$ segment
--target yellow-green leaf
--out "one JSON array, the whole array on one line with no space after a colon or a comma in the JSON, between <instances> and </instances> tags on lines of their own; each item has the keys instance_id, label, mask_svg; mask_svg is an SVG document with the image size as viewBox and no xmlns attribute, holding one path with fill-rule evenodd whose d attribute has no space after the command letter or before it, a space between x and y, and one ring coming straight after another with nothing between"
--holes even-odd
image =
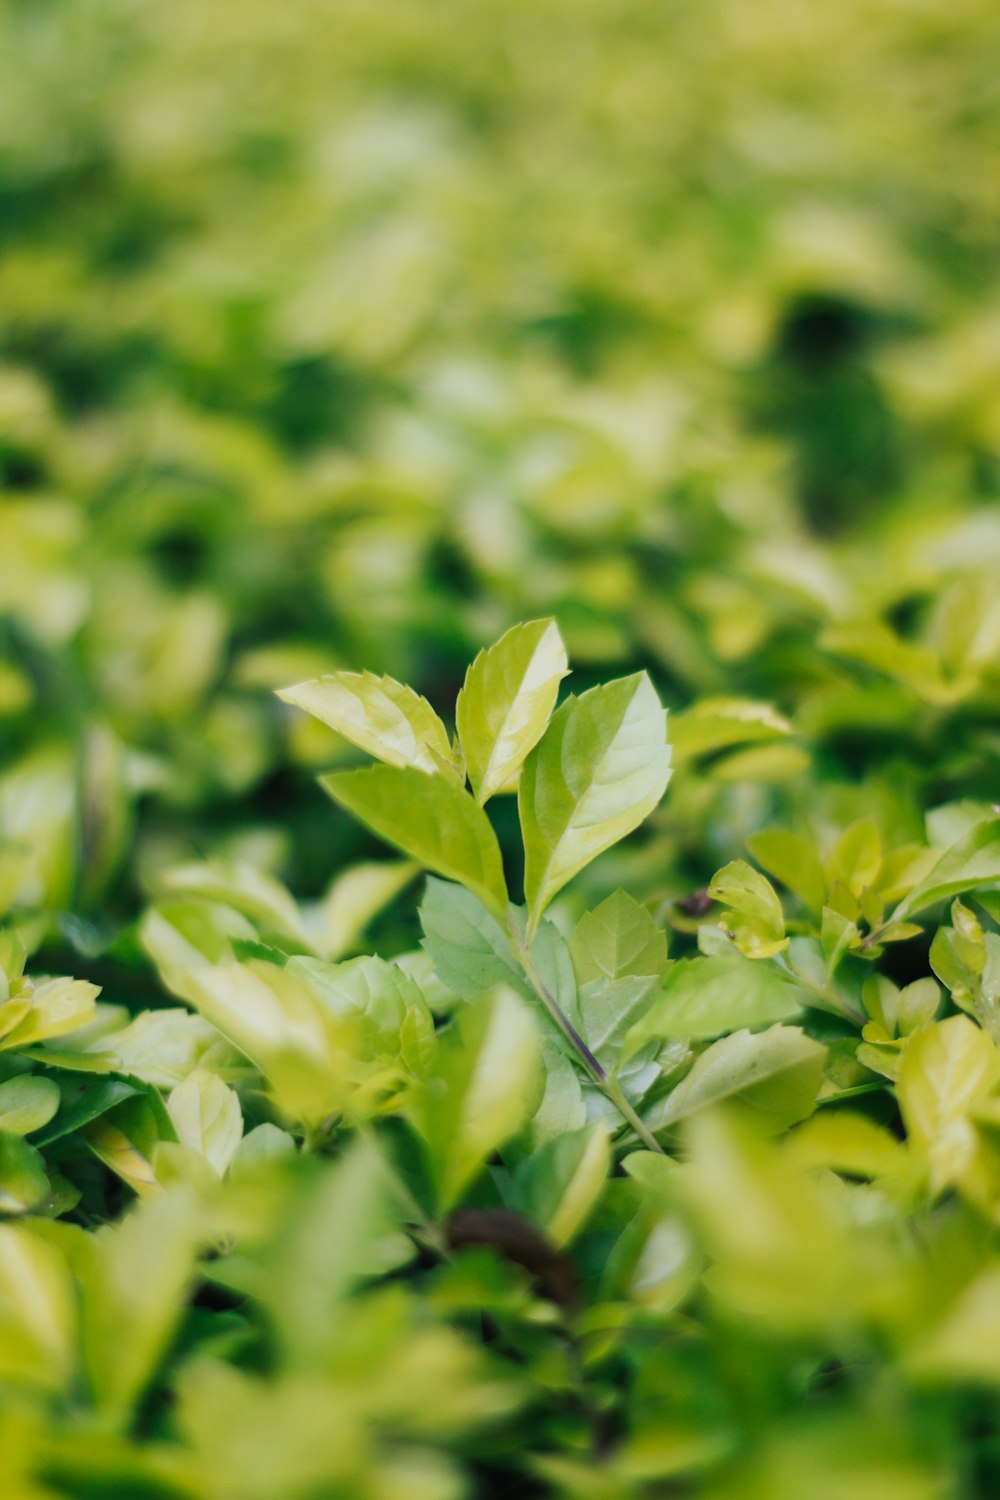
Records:
<instances>
[{"instance_id":1,"label":"yellow-green leaf","mask_svg":"<svg viewBox=\"0 0 1000 1500\"><path fill-rule=\"evenodd\" d=\"M545 730L556 701L559 684L568 671L566 652L555 621L548 618L515 626L492 646L480 652L469 668L456 706L456 723L472 786L481 805L498 792L514 789L520 767Z\"/></svg>"},{"instance_id":2,"label":"yellow-green leaf","mask_svg":"<svg viewBox=\"0 0 1000 1500\"><path fill-rule=\"evenodd\" d=\"M58 1110L61 1096L58 1085L49 1078L29 1075L14 1076L0 1085L0 1130L23 1136L40 1129L50 1121Z\"/></svg>"},{"instance_id":3,"label":"yellow-green leaf","mask_svg":"<svg viewBox=\"0 0 1000 1500\"><path fill-rule=\"evenodd\" d=\"M49 1244L24 1226L0 1226L0 1378L28 1382L56 1392L65 1386L72 1373L75 1348L76 1318L75 1290L66 1259L55 1245Z\"/></svg>"},{"instance_id":4,"label":"yellow-green leaf","mask_svg":"<svg viewBox=\"0 0 1000 1500\"><path fill-rule=\"evenodd\" d=\"M570 697L555 714L543 738L528 757L520 777L519 808L525 851L525 888L533 929L555 894L591 860L636 828L661 800L670 776L670 749L666 740L666 714L646 673L639 673L593 689L578 698Z\"/></svg>"},{"instance_id":5,"label":"yellow-green leaf","mask_svg":"<svg viewBox=\"0 0 1000 1500\"><path fill-rule=\"evenodd\" d=\"M239 1144L243 1131L243 1121L238 1096L218 1076L206 1069L198 1068L191 1072L185 1080L172 1090L166 1102L168 1112L181 1144L205 1157L220 1176L225 1173Z\"/></svg>"},{"instance_id":6,"label":"yellow-green leaf","mask_svg":"<svg viewBox=\"0 0 1000 1500\"><path fill-rule=\"evenodd\" d=\"M753 1110L769 1129L780 1130L808 1115L814 1106L822 1076L826 1049L797 1027L775 1026L760 1034L741 1030L712 1044L698 1059L691 1071L646 1120L652 1130L674 1124L722 1101L737 1101Z\"/></svg>"},{"instance_id":7,"label":"yellow-green leaf","mask_svg":"<svg viewBox=\"0 0 1000 1500\"><path fill-rule=\"evenodd\" d=\"M414 1099L414 1119L426 1139L442 1211L449 1209L480 1170L487 1157L520 1128L538 1101L540 1050L539 1032L532 1013L514 992L502 986L490 997L462 1012L459 1022L441 1038L432 1073Z\"/></svg>"},{"instance_id":8,"label":"yellow-green leaf","mask_svg":"<svg viewBox=\"0 0 1000 1500\"><path fill-rule=\"evenodd\" d=\"M624 891L618 890L581 918L571 939L571 952L578 981L582 984L601 978L613 980L628 976L662 975L667 965L667 938L647 909Z\"/></svg>"},{"instance_id":9,"label":"yellow-green leaf","mask_svg":"<svg viewBox=\"0 0 1000 1500\"><path fill-rule=\"evenodd\" d=\"M920 1028L911 1035L903 1054L897 1080L897 1095L910 1140L927 1155L931 1191L938 1192L955 1183L975 1192L981 1165L979 1137L970 1113L1000 1080L1000 1054L990 1037L965 1015L956 1015Z\"/></svg>"},{"instance_id":10,"label":"yellow-green leaf","mask_svg":"<svg viewBox=\"0 0 1000 1500\"><path fill-rule=\"evenodd\" d=\"M466 886L502 920L506 919L507 896L499 844L487 816L467 791L440 778L410 767L376 766L361 770L336 773L321 778L321 783L334 800L384 839L392 843L426 868Z\"/></svg>"},{"instance_id":11,"label":"yellow-green leaf","mask_svg":"<svg viewBox=\"0 0 1000 1500\"><path fill-rule=\"evenodd\" d=\"M460 784L461 777L444 724L426 699L388 676L380 678L370 673L337 672L278 691L280 699L307 711L363 750L392 767L414 767L429 773L440 773Z\"/></svg>"}]
</instances>

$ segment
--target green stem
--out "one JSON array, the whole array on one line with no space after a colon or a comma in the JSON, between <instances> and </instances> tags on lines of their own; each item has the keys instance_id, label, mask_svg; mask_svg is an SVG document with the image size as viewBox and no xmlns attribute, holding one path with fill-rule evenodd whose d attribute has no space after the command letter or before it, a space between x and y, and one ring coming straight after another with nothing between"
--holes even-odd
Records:
<instances>
[{"instance_id":1,"label":"green stem","mask_svg":"<svg viewBox=\"0 0 1000 1500\"><path fill-rule=\"evenodd\" d=\"M563 1011L537 971L528 946L510 924L508 932L515 953L534 992L551 1018L580 1060L591 1079L612 1103L647 1148L659 1154L665 1154L664 1149L645 1125L628 1099L616 1078L609 1076Z\"/></svg>"}]
</instances>

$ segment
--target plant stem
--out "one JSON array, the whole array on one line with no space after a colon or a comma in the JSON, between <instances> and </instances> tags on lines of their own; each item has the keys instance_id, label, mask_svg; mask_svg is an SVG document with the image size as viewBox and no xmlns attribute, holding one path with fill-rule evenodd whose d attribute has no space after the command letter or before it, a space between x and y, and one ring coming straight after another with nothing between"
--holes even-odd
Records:
<instances>
[{"instance_id":1,"label":"plant stem","mask_svg":"<svg viewBox=\"0 0 1000 1500\"><path fill-rule=\"evenodd\" d=\"M628 1099L616 1078L609 1076L563 1011L537 971L528 946L511 925L507 930L516 955L533 990L551 1018L580 1060L591 1079L612 1103L647 1148L659 1154L665 1154L664 1149L645 1125Z\"/></svg>"}]
</instances>

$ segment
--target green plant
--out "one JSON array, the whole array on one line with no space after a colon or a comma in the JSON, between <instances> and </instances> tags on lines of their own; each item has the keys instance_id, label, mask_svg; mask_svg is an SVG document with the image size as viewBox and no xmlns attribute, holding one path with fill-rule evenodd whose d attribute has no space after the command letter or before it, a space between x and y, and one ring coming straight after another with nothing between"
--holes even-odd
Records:
<instances>
[{"instance_id":1,"label":"green plant","mask_svg":"<svg viewBox=\"0 0 1000 1500\"><path fill-rule=\"evenodd\" d=\"M1000 1490L997 766L1000 677L995 151L999 13L990 0L649 4L595 0L377 0L366 5L6 0L0 22L0 773L0 1492L14 1500L483 1500L498 1494L572 1500L991 1500ZM584 788L610 724L635 727L634 762L610 817ZM577 703L560 707L568 649Z\"/></svg>"},{"instance_id":2,"label":"green plant","mask_svg":"<svg viewBox=\"0 0 1000 1500\"><path fill-rule=\"evenodd\" d=\"M531 989L574 1061L646 1144L657 1149L619 1072L629 1059L627 1018L658 979L666 959L650 916L623 896L601 915L597 929L612 966L582 1000L576 988L565 997L566 949L555 926L540 927L553 896L588 863L634 829L660 801L670 776L665 714L645 673L568 698L553 716L558 687L567 670L566 654L554 620L517 626L474 660L456 704L457 737L453 748L445 727L427 702L392 680L337 674L280 693L385 763L383 767L326 776L322 784L335 800L419 864L465 889L434 886L423 922L432 959L440 945L468 970L460 994L500 981ZM494 793L517 790L523 846L526 906L521 910L509 902L499 844L482 808ZM638 980L626 1001L617 980ZM618 958L633 947L640 957Z\"/></svg>"},{"instance_id":3,"label":"green plant","mask_svg":"<svg viewBox=\"0 0 1000 1500\"><path fill-rule=\"evenodd\" d=\"M907 1499L979 1493L993 1462L974 1434L993 1430L998 1366L984 1330L995 1316L1000 1201L997 892L1000 888L1000 824L989 804L944 804L928 818L928 840L892 843L869 817L816 840L775 827L753 835L750 852L788 894L742 858L723 865L700 898L667 907L678 957L651 909L620 889L581 910L576 876L657 808L671 771L664 710L643 673L555 702L568 665L557 627L548 619L514 628L472 662L457 703L455 738L425 700L391 679L339 672L282 692L382 763L321 778L327 792L408 857L343 873L327 901L305 908L275 879L244 863L185 864L164 872L139 934L167 985L201 1014L161 1008L135 1016L97 1001L93 984L23 978L24 946L4 935L6 1081L1 1083L0 1394L18 1392L5 1449L11 1492L34 1496L147 1493L190 1500L335 1492L389 1500L415 1480L432 1500L499 1486L569 1497L652 1495L677 1484L702 1497L891 1494ZM422 946L391 958L338 956L420 865L430 871L420 908ZM517 790L526 904L510 901L504 857L484 805ZM120 1224L87 1236L79 1225L113 1216L116 1180L141 1198ZM904 984L887 968L950 909ZM726 704L689 719L701 737L730 734ZM872 1438L872 1416L892 1411L892 1438ZM744 722L779 731L765 711L740 709Z\"/></svg>"}]
</instances>

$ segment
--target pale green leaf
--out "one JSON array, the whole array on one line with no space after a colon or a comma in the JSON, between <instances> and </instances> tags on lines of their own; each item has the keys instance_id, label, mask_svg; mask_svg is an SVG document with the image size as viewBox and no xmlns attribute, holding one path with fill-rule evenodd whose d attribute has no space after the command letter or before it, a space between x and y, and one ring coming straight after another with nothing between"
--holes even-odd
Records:
<instances>
[{"instance_id":1,"label":"pale green leaf","mask_svg":"<svg viewBox=\"0 0 1000 1500\"><path fill-rule=\"evenodd\" d=\"M58 1085L49 1078L30 1075L14 1076L0 1085L0 1130L23 1136L33 1133L49 1123L59 1109L60 1093Z\"/></svg>"},{"instance_id":2,"label":"pale green leaf","mask_svg":"<svg viewBox=\"0 0 1000 1500\"><path fill-rule=\"evenodd\" d=\"M565 1041L551 1033L543 1036L542 1046L544 1087L541 1099L528 1124L526 1133L532 1145L537 1148L566 1133L583 1127L588 1119L587 1101L579 1069L570 1058Z\"/></svg>"},{"instance_id":3,"label":"pale green leaf","mask_svg":"<svg viewBox=\"0 0 1000 1500\"><path fill-rule=\"evenodd\" d=\"M139 924L139 933L142 945L157 967L164 985L176 995L189 1000L187 977L191 969L233 958L235 940L252 941L257 937L255 929L245 916L230 907L198 898L183 897L155 904L146 911Z\"/></svg>"},{"instance_id":4,"label":"pale green leaf","mask_svg":"<svg viewBox=\"0 0 1000 1500\"><path fill-rule=\"evenodd\" d=\"M314 1365L335 1345L338 1334L338 1308L350 1290L379 1270L380 1243L391 1227L386 1179L379 1151L369 1137L355 1138L335 1167L328 1167L308 1195L289 1201L286 1221L276 1226L266 1276L260 1288L290 1364Z\"/></svg>"},{"instance_id":5,"label":"pale green leaf","mask_svg":"<svg viewBox=\"0 0 1000 1500\"><path fill-rule=\"evenodd\" d=\"M420 910L424 947L432 958L437 974L454 993L468 1002L500 983L505 983L528 993L523 973L515 957L508 937L502 926L475 895L459 886L429 877Z\"/></svg>"},{"instance_id":6,"label":"pale green leaf","mask_svg":"<svg viewBox=\"0 0 1000 1500\"><path fill-rule=\"evenodd\" d=\"M6 1000L10 985L20 978L23 973L26 957L24 942L19 932L14 928L6 928L0 932L0 971L7 983L7 990L0 993L0 998Z\"/></svg>"},{"instance_id":7,"label":"pale green leaf","mask_svg":"<svg viewBox=\"0 0 1000 1500\"><path fill-rule=\"evenodd\" d=\"M433 1031L433 1021L427 1004L416 982L399 967L374 955L365 955L337 964L306 958L293 958L287 966L288 974L306 979L327 1012L336 1019L355 1018L359 1024L360 1050L369 1062L385 1056L397 1058L400 1052L400 1039L407 1022L420 1023L420 1031Z\"/></svg>"},{"instance_id":8,"label":"pale green leaf","mask_svg":"<svg viewBox=\"0 0 1000 1500\"><path fill-rule=\"evenodd\" d=\"M857 897L865 888L875 886L883 860L882 842L875 819L867 817L855 821L843 831L832 846L826 861L826 878L831 887L839 881Z\"/></svg>"},{"instance_id":9,"label":"pale green leaf","mask_svg":"<svg viewBox=\"0 0 1000 1500\"><path fill-rule=\"evenodd\" d=\"M1000 883L1000 817L978 824L945 851L926 877L909 893L892 914L892 921L915 916L941 901L966 891Z\"/></svg>"},{"instance_id":10,"label":"pale green leaf","mask_svg":"<svg viewBox=\"0 0 1000 1500\"><path fill-rule=\"evenodd\" d=\"M804 902L811 911L818 913L822 907L826 890L826 883L819 857L809 842L797 834L781 829L767 829L748 836L747 845L755 860L773 877L777 879Z\"/></svg>"},{"instance_id":11,"label":"pale green leaf","mask_svg":"<svg viewBox=\"0 0 1000 1500\"><path fill-rule=\"evenodd\" d=\"M750 960L735 954L680 960L669 968L662 989L631 1036L636 1041L652 1037L677 1037L707 1039L744 1028L754 1028L793 1018L809 1000L806 992L770 964Z\"/></svg>"},{"instance_id":12,"label":"pale green leaf","mask_svg":"<svg viewBox=\"0 0 1000 1500\"><path fill-rule=\"evenodd\" d=\"M926 1154L932 1191L938 1192L955 1183L976 1192L982 1162L980 1141L970 1114L1000 1080L1000 1053L991 1038L965 1015L956 1015L921 1027L909 1037L900 1063L896 1088L900 1107L910 1140Z\"/></svg>"},{"instance_id":13,"label":"pale green leaf","mask_svg":"<svg viewBox=\"0 0 1000 1500\"><path fill-rule=\"evenodd\" d=\"M25 995L14 999L8 999L0 1007L0 1048L4 1047L4 1039L10 1035L30 1013L31 1005L30 997Z\"/></svg>"},{"instance_id":14,"label":"pale green leaf","mask_svg":"<svg viewBox=\"0 0 1000 1500\"><path fill-rule=\"evenodd\" d=\"M468 670L456 707L456 723L472 786L481 805L498 792L513 790L522 764L543 733L555 705L559 684L568 672L566 652L555 621L548 618L515 626L492 646L480 652Z\"/></svg>"},{"instance_id":15,"label":"pale green leaf","mask_svg":"<svg viewBox=\"0 0 1000 1500\"><path fill-rule=\"evenodd\" d=\"M361 862L341 872L331 884L323 899L305 912L306 925L315 947L326 959L338 959L356 946L367 926L417 874L418 866L410 861L382 860Z\"/></svg>"},{"instance_id":16,"label":"pale green leaf","mask_svg":"<svg viewBox=\"0 0 1000 1500\"><path fill-rule=\"evenodd\" d=\"M67 1260L56 1245L50 1244L24 1226L6 1225L0 1228L0 1379L37 1386L55 1392L66 1389L73 1372L77 1325L76 1294Z\"/></svg>"},{"instance_id":17,"label":"pale green leaf","mask_svg":"<svg viewBox=\"0 0 1000 1500\"><path fill-rule=\"evenodd\" d=\"M822 1109L796 1129L788 1138L787 1153L794 1162L805 1168L827 1168L856 1177L876 1178L904 1172L907 1160L906 1149L886 1128L865 1116L846 1109Z\"/></svg>"},{"instance_id":18,"label":"pale green leaf","mask_svg":"<svg viewBox=\"0 0 1000 1500\"><path fill-rule=\"evenodd\" d=\"M123 1028L93 1044L87 1055L93 1057L107 1057L114 1069L163 1089L175 1087L197 1067L208 1069L229 1083L248 1071L245 1060L217 1028L202 1017L175 1006L157 1010L140 1012Z\"/></svg>"},{"instance_id":19,"label":"pale green leaf","mask_svg":"<svg viewBox=\"0 0 1000 1500\"><path fill-rule=\"evenodd\" d=\"M540 1034L531 1011L513 991L501 987L479 1005L460 1011L457 1023L441 1036L433 1073L413 1100L414 1118L427 1143L442 1212L450 1208L481 1169L486 1159L524 1124L540 1100Z\"/></svg>"},{"instance_id":20,"label":"pale green leaf","mask_svg":"<svg viewBox=\"0 0 1000 1500\"><path fill-rule=\"evenodd\" d=\"M0 1130L0 1215L22 1215L37 1207L48 1193L49 1185L40 1154L17 1134Z\"/></svg>"},{"instance_id":21,"label":"pale green leaf","mask_svg":"<svg viewBox=\"0 0 1000 1500\"><path fill-rule=\"evenodd\" d=\"M662 975L667 966L667 940L663 931L657 926L648 910L624 891L618 890L579 920L571 941L571 951L578 980L582 984L602 977L613 980L628 976Z\"/></svg>"},{"instance_id":22,"label":"pale green leaf","mask_svg":"<svg viewBox=\"0 0 1000 1500\"><path fill-rule=\"evenodd\" d=\"M429 703L412 689L388 677L379 678L370 673L337 672L278 691L280 699L305 710L369 754L393 767L411 767L430 773L443 774L460 785L461 778L445 726Z\"/></svg>"},{"instance_id":23,"label":"pale green leaf","mask_svg":"<svg viewBox=\"0 0 1000 1500\"><path fill-rule=\"evenodd\" d=\"M755 745L730 752L713 760L707 769L707 773L713 780L725 783L759 783L783 785L804 774L811 766L810 754L798 744L782 743Z\"/></svg>"},{"instance_id":24,"label":"pale green leaf","mask_svg":"<svg viewBox=\"0 0 1000 1500\"><path fill-rule=\"evenodd\" d=\"M927 811L924 818L928 844L935 850L944 851L970 833L979 825L996 819L996 810L990 803L963 799L939 805Z\"/></svg>"},{"instance_id":25,"label":"pale green leaf","mask_svg":"<svg viewBox=\"0 0 1000 1500\"><path fill-rule=\"evenodd\" d=\"M103 1231L84 1296L83 1345L95 1404L103 1419L113 1427L124 1427L166 1353L187 1302L187 1295L193 1279L201 1231L191 1195L175 1188L140 1203L119 1226Z\"/></svg>"},{"instance_id":26,"label":"pale green leaf","mask_svg":"<svg viewBox=\"0 0 1000 1500\"><path fill-rule=\"evenodd\" d=\"M173 867L161 878L164 889L172 893L199 896L224 905L246 916L262 931L302 942L304 935L303 924L296 904L286 887L267 871L245 861L219 861L208 863L193 863Z\"/></svg>"},{"instance_id":27,"label":"pale green leaf","mask_svg":"<svg viewBox=\"0 0 1000 1500\"><path fill-rule=\"evenodd\" d=\"M233 1156L230 1169L233 1178L252 1175L257 1168L275 1161L285 1161L296 1156L296 1144L293 1135L270 1122L264 1122L248 1132L242 1137Z\"/></svg>"},{"instance_id":28,"label":"pale green leaf","mask_svg":"<svg viewBox=\"0 0 1000 1500\"><path fill-rule=\"evenodd\" d=\"M134 1095L92 1121L80 1132L94 1154L141 1197L153 1195L158 1189L158 1182L153 1163L156 1149L161 1140L160 1123L149 1097L142 1095ZM172 1130L168 1119L166 1132Z\"/></svg>"},{"instance_id":29,"label":"pale green leaf","mask_svg":"<svg viewBox=\"0 0 1000 1500\"><path fill-rule=\"evenodd\" d=\"M670 749L666 741L666 715L646 673L635 674L568 699L555 714L546 733L525 762L518 794L525 853L525 888L533 930L553 896L584 866L638 826L661 800L670 776Z\"/></svg>"},{"instance_id":30,"label":"pale green leaf","mask_svg":"<svg viewBox=\"0 0 1000 1500\"><path fill-rule=\"evenodd\" d=\"M770 741L791 733L792 725L769 704L738 698L713 698L703 699L672 717L671 738L678 766L693 757L738 745Z\"/></svg>"},{"instance_id":31,"label":"pale green leaf","mask_svg":"<svg viewBox=\"0 0 1000 1500\"><path fill-rule=\"evenodd\" d=\"M952 692L944 680L940 658L930 649L904 640L880 620L868 620L864 624L831 626L822 634L819 643L821 648L863 663L902 683L929 702L942 705L953 701Z\"/></svg>"},{"instance_id":32,"label":"pale green leaf","mask_svg":"<svg viewBox=\"0 0 1000 1500\"><path fill-rule=\"evenodd\" d=\"M773 888L768 881L744 861L736 860L726 865L716 873L708 889L708 895L714 900L759 922L776 936L784 932L784 920L781 905Z\"/></svg>"},{"instance_id":33,"label":"pale green leaf","mask_svg":"<svg viewBox=\"0 0 1000 1500\"><path fill-rule=\"evenodd\" d=\"M1000 1267L994 1261L962 1289L941 1318L923 1337L918 1336L905 1358L906 1371L918 1381L950 1387L956 1384L982 1384L995 1389L1000 1383Z\"/></svg>"},{"instance_id":34,"label":"pale green leaf","mask_svg":"<svg viewBox=\"0 0 1000 1500\"><path fill-rule=\"evenodd\" d=\"M608 1132L602 1121L582 1129L565 1133L550 1141L518 1167L513 1180L513 1204L543 1229L557 1249L565 1247L581 1228L602 1190L611 1164L611 1154Z\"/></svg>"},{"instance_id":35,"label":"pale green leaf","mask_svg":"<svg viewBox=\"0 0 1000 1500\"><path fill-rule=\"evenodd\" d=\"M28 1046L58 1036L63 1036L80 1028L93 1018L99 987L86 981L55 977L36 986L30 996L30 1008L14 1028L0 1039L0 1049Z\"/></svg>"},{"instance_id":36,"label":"pale green leaf","mask_svg":"<svg viewBox=\"0 0 1000 1500\"><path fill-rule=\"evenodd\" d=\"M756 1112L769 1129L779 1131L812 1113L823 1074L826 1049L798 1028L776 1025L762 1034L742 1030L713 1043L697 1060L692 1069L667 1098L646 1115L646 1122L654 1131L679 1122L712 1105L734 1100Z\"/></svg>"},{"instance_id":37,"label":"pale green leaf","mask_svg":"<svg viewBox=\"0 0 1000 1500\"><path fill-rule=\"evenodd\" d=\"M353 1072L353 1045L357 1030L350 1016L336 1016L324 1006L310 982L285 968L258 960L201 967L189 975L190 997L201 1013L258 1066L267 1079L279 1108L292 1120L316 1122L344 1107L349 1073Z\"/></svg>"},{"instance_id":38,"label":"pale green leaf","mask_svg":"<svg viewBox=\"0 0 1000 1500\"><path fill-rule=\"evenodd\" d=\"M243 1121L238 1096L218 1077L204 1068L197 1068L172 1090L166 1101L166 1106L180 1143L205 1158L221 1177L226 1172L243 1135Z\"/></svg>"},{"instance_id":39,"label":"pale green leaf","mask_svg":"<svg viewBox=\"0 0 1000 1500\"><path fill-rule=\"evenodd\" d=\"M321 778L321 783L338 804L354 815L380 837L397 846L424 867L468 887L501 921L506 918L507 896L499 845L487 816L467 791L446 781L409 767L376 766L362 770L336 773Z\"/></svg>"},{"instance_id":40,"label":"pale green leaf","mask_svg":"<svg viewBox=\"0 0 1000 1500\"><path fill-rule=\"evenodd\" d=\"M632 1031L648 1013L652 998L659 990L659 981L656 975L639 976L628 975L616 980L601 978L580 985L577 1001L579 1027L590 1049L608 1073L618 1072L626 1036L632 1041ZM634 1066L635 1054L640 1050L638 1043L627 1050Z\"/></svg>"}]
</instances>

